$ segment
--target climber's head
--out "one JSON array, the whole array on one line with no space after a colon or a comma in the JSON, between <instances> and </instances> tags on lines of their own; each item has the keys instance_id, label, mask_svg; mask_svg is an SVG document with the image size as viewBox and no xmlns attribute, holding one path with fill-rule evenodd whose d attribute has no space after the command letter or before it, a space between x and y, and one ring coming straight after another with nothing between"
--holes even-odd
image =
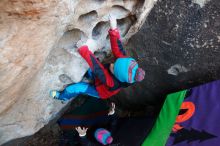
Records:
<instances>
[{"instance_id":1,"label":"climber's head","mask_svg":"<svg viewBox=\"0 0 220 146\"><path fill-rule=\"evenodd\" d=\"M110 65L110 69L118 80L122 82L132 83L137 82L139 82L143 80L145 75L145 71L142 69L138 67L138 63L132 58L118 58L115 63Z\"/></svg>"}]
</instances>

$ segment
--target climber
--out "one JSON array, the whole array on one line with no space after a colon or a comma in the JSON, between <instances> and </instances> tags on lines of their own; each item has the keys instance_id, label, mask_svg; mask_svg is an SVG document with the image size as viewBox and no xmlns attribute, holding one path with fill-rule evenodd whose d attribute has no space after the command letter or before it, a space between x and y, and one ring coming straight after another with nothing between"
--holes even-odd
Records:
<instances>
[{"instance_id":1,"label":"climber","mask_svg":"<svg viewBox=\"0 0 220 146\"><path fill-rule=\"evenodd\" d=\"M109 98L119 92L121 88L124 88L129 86L136 82L139 82L143 80L145 75L145 71L139 67L137 62L133 58L126 56L125 50L124 50L121 42L120 37L119 31L117 27L117 22L115 18L109 15L110 24L110 28L109 33L112 52L115 58L116 62L106 65L102 65L101 63L94 55L90 50L92 50L97 47L95 43L92 39L87 40L86 44L82 45L78 50L79 54L85 59L88 64L90 68L87 73L89 77L94 79L95 83L91 84L83 82L72 84L68 86L61 92L52 90L49 95L56 99L65 101L75 97L80 94L86 94L90 96L98 98L105 99Z\"/></svg>"}]
</instances>

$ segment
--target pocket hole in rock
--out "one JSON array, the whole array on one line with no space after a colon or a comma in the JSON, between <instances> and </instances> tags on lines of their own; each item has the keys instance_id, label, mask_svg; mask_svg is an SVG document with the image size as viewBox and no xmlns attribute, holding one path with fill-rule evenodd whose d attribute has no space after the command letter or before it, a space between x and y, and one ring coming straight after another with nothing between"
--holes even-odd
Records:
<instances>
[{"instance_id":1,"label":"pocket hole in rock","mask_svg":"<svg viewBox=\"0 0 220 146\"><path fill-rule=\"evenodd\" d=\"M114 16L117 16L118 19L120 19L126 16L130 13L130 11L123 7L118 5L114 5L111 9L110 14Z\"/></svg>"},{"instance_id":2,"label":"pocket hole in rock","mask_svg":"<svg viewBox=\"0 0 220 146\"><path fill-rule=\"evenodd\" d=\"M98 17L98 15L96 11L94 10L90 12L85 14L81 15L78 20L83 24L88 24L86 25L91 24L91 22L95 21Z\"/></svg>"},{"instance_id":3,"label":"pocket hole in rock","mask_svg":"<svg viewBox=\"0 0 220 146\"><path fill-rule=\"evenodd\" d=\"M60 76L59 74L59 79L62 83L66 84L70 84L74 82L73 81L69 76L65 74L61 74Z\"/></svg>"},{"instance_id":4,"label":"pocket hole in rock","mask_svg":"<svg viewBox=\"0 0 220 146\"><path fill-rule=\"evenodd\" d=\"M108 32L109 27L110 27L108 22L100 21L102 22L100 22L93 28L92 35L93 39L97 40L101 37L104 37Z\"/></svg>"},{"instance_id":5,"label":"pocket hole in rock","mask_svg":"<svg viewBox=\"0 0 220 146\"><path fill-rule=\"evenodd\" d=\"M76 48L76 43L80 40L86 40L87 37L86 36L84 32L83 32L79 29L73 29L71 30L70 30L64 33L60 40L59 39L58 46L60 48L62 48L68 51L72 51L76 49L77 47Z\"/></svg>"},{"instance_id":6,"label":"pocket hole in rock","mask_svg":"<svg viewBox=\"0 0 220 146\"><path fill-rule=\"evenodd\" d=\"M120 31L121 36L124 37L126 35L130 28L136 20L137 18L135 16L131 15L125 18L121 19L120 19L116 22L118 22L118 27Z\"/></svg>"},{"instance_id":7,"label":"pocket hole in rock","mask_svg":"<svg viewBox=\"0 0 220 146\"><path fill-rule=\"evenodd\" d=\"M136 9L139 9L144 6L145 0L137 0L137 2L135 6Z\"/></svg>"}]
</instances>

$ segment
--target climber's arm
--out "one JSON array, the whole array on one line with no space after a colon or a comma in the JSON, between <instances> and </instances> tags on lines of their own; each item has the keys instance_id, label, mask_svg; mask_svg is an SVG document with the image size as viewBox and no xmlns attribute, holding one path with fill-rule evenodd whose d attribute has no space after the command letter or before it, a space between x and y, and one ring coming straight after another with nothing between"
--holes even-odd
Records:
<instances>
[{"instance_id":1,"label":"climber's arm","mask_svg":"<svg viewBox=\"0 0 220 146\"><path fill-rule=\"evenodd\" d=\"M110 74L108 70L104 68L104 66L99 62L101 61L98 61L94 55L88 48L89 47L85 45L85 46L80 47L78 50L80 54L86 61L92 70L92 71L97 78L100 79L103 84L105 84L110 87L113 87L114 85L113 77Z\"/></svg>"},{"instance_id":2,"label":"climber's arm","mask_svg":"<svg viewBox=\"0 0 220 146\"><path fill-rule=\"evenodd\" d=\"M115 17L111 15L109 15L110 29L109 31L110 41L112 52L115 57L115 58L119 58L126 57L126 54L124 49L123 48L122 43L120 39L119 29L117 27L117 21Z\"/></svg>"},{"instance_id":3,"label":"climber's arm","mask_svg":"<svg viewBox=\"0 0 220 146\"><path fill-rule=\"evenodd\" d=\"M110 29L109 32L111 46L112 52L116 59L117 58L121 58L126 57L126 53L122 45L122 43L120 39L120 36L118 28L114 28L116 29Z\"/></svg>"}]
</instances>

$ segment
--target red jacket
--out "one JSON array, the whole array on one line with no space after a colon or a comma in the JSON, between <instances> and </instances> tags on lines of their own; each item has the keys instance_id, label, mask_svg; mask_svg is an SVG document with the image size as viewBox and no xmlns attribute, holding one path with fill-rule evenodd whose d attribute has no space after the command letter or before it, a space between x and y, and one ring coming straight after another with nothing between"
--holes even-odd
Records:
<instances>
[{"instance_id":1,"label":"red jacket","mask_svg":"<svg viewBox=\"0 0 220 146\"><path fill-rule=\"evenodd\" d=\"M89 65L93 72L95 76L95 85L97 92L98 90L99 95L102 99L106 99L114 95L120 91L121 87L126 87L129 85L127 83L123 83L118 80L109 70L109 68L105 68L101 63L101 62L97 60L93 53L88 49L88 46L83 46L78 50L81 55L86 61ZM115 59L120 58L127 57L123 48L122 44L120 40L120 36L119 31L118 29L113 29L115 30L110 29L109 32L111 46L112 52L115 58Z\"/></svg>"}]
</instances>

